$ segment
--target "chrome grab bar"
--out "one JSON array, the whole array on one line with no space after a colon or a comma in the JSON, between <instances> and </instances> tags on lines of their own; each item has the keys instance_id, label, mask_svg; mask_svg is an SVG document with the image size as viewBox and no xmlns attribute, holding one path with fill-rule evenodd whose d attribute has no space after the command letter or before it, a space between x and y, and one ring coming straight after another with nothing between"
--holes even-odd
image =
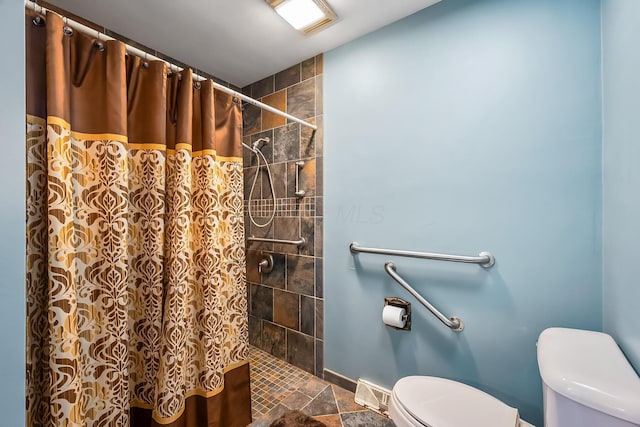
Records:
<instances>
[{"instance_id":1,"label":"chrome grab bar","mask_svg":"<svg viewBox=\"0 0 640 427\"><path fill-rule=\"evenodd\" d=\"M423 252L418 252L399 250L385 249L362 247L356 242L352 242L350 245L350 251L353 253L367 253L387 255L391 255L407 257L436 260L478 264L484 268L488 268L494 265L495 259L491 253L486 251L480 252L478 256L472 256L454 255Z\"/></svg>"},{"instance_id":2,"label":"chrome grab bar","mask_svg":"<svg viewBox=\"0 0 640 427\"><path fill-rule=\"evenodd\" d=\"M266 243L285 244L294 245L300 248L304 247L306 244L306 240L303 238L299 238L301 239L295 241L291 240L274 239L254 237L253 236L246 239L249 242L261 242Z\"/></svg>"},{"instance_id":3,"label":"chrome grab bar","mask_svg":"<svg viewBox=\"0 0 640 427\"><path fill-rule=\"evenodd\" d=\"M399 284L413 296L446 326L456 332L460 332L465 328L462 320L456 317L447 318L417 292L401 277L397 274L395 265L391 262L386 262L384 266L386 272Z\"/></svg>"},{"instance_id":4,"label":"chrome grab bar","mask_svg":"<svg viewBox=\"0 0 640 427\"><path fill-rule=\"evenodd\" d=\"M296 171L295 172L295 190L294 195L299 198L301 198L305 196L305 190L300 190L299 186L299 182L300 172L306 163L303 161L296 161L295 164Z\"/></svg>"}]
</instances>

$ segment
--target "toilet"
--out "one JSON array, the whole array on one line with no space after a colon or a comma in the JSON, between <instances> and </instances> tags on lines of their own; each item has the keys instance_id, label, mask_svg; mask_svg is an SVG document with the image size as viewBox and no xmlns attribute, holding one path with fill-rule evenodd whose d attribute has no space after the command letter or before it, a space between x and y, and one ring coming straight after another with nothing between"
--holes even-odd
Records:
<instances>
[{"instance_id":1,"label":"toilet","mask_svg":"<svg viewBox=\"0 0 640 427\"><path fill-rule=\"evenodd\" d=\"M538 341L538 359L543 385L545 427L623 427L640 426L640 379L625 358L613 339L607 334L596 332L562 328L549 328L541 334ZM397 427L462 427L471 426L510 427L533 427L519 417L518 411L492 396L468 385L442 378L426 376L409 376L401 379L394 385L389 403L389 415Z\"/></svg>"},{"instance_id":2,"label":"toilet","mask_svg":"<svg viewBox=\"0 0 640 427\"><path fill-rule=\"evenodd\" d=\"M546 427L594 427L598 426L615 427L625 427L640 426L640 379L611 336L599 332L562 328L550 328L542 332L538 340L538 362L543 384L544 418Z\"/></svg>"},{"instance_id":3,"label":"toilet","mask_svg":"<svg viewBox=\"0 0 640 427\"><path fill-rule=\"evenodd\" d=\"M484 392L470 386L454 381L438 377L422 376L408 376L400 379L393 387L389 404L389 413L390 417L397 427L425 426L430 427L467 427L471 426L502 427L534 427L530 424L520 419L517 409L510 407L498 399Z\"/></svg>"}]
</instances>

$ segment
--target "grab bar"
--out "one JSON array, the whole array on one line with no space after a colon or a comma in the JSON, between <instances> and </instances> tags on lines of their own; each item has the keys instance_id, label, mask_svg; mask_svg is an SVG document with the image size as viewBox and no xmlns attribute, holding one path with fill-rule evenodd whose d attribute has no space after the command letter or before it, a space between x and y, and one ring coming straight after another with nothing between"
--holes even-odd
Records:
<instances>
[{"instance_id":1,"label":"grab bar","mask_svg":"<svg viewBox=\"0 0 640 427\"><path fill-rule=\"evenodd\" d=\"M296 171L295 174L295 190L294 195L299 198L301 198L305 196L305 190L300 190L299 185L300 172L306 163L303 161L296 161L295 164Z\"/></svg>"},{"instance_id":2,"label":"grab bar","mask_svg":"<svg viewBox=\"0 0 640 427\"><path fill-rule=\"evenodd\" d=\"M303 248L306 244L306 240L303 238L299 238L301 239L295 241L291 240L274 239L268 238L252 237L247 238L248 242L261 242L265 243L286 244L298 246L298 248Z\"/></svg>"},{"instance_id":3,"label":"grab bar","mask_svg":"<svg viewBox=\"0 0 640 427\"><path fill-rule=\"evenodd\" d=\"M362 247L356 242L352 242L350 245L350 250L352 253L356 253L360 252L365 253L400 256L407 257L436 260L478 264L484 268L488 268L494 265L495 259L491 253L486 251L480 252L478 256L470 256L454 255L423 252L418 252L399 250L385 249Z\"/></svg>"},{"instance_id":4,"label":"grab bar","mask_svg":"<svg viewBox=\"0 0 640 427\"><path fill-rule=\"evenodd\" d=\"M465 328L462 320L456 317L447 318L425 299L419 294L401 277L397 274L395 265L391 262L386 262L384 266L386 272L399 284L412 295L446 326L456 332L460 332Z\"/></svg>"}]
</instances>

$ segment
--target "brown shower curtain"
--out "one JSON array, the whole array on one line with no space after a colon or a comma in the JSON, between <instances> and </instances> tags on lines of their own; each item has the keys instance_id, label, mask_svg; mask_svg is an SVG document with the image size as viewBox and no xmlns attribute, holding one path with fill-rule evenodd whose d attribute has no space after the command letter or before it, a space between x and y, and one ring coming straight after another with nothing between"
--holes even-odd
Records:
<instances>
[{"instance_id":1,"label":"brown shower curtain","mask_svg":"<svg viewBox=\"0 0 640 427\"><path fill-rule=\"evenodd\" d=\"M27 426L246 426L250 421L250 407L244 250L241 142L241 115L239 106L229 95L214 91L211 81L193 84L191 70L170 74L162 62L146 62L125 54L124 44L112 40L103 44L78 32L68 35L61 17L49 13L44 24L33 23L35 14L26 14L27 57Z\"/></svg>"}]
</instances>

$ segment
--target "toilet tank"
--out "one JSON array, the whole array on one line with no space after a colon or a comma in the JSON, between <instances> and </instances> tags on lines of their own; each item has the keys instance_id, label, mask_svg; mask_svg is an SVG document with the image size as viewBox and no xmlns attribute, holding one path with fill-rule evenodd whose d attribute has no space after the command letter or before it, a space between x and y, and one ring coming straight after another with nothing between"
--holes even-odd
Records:
<instances>
[{"instance_id":1,"label":"toilet tank","mask_svg":"<svg viewBox=\"0 0 640 427\"><path fill-rule=\"evenodd\" d=\"M544 416L545 427L623 427L640 426L640 379L610 335L604 333L566 328L550 328L543 331L538 340L537 349L538 363L543 384Z\"/></svg>"}]
</instances>

